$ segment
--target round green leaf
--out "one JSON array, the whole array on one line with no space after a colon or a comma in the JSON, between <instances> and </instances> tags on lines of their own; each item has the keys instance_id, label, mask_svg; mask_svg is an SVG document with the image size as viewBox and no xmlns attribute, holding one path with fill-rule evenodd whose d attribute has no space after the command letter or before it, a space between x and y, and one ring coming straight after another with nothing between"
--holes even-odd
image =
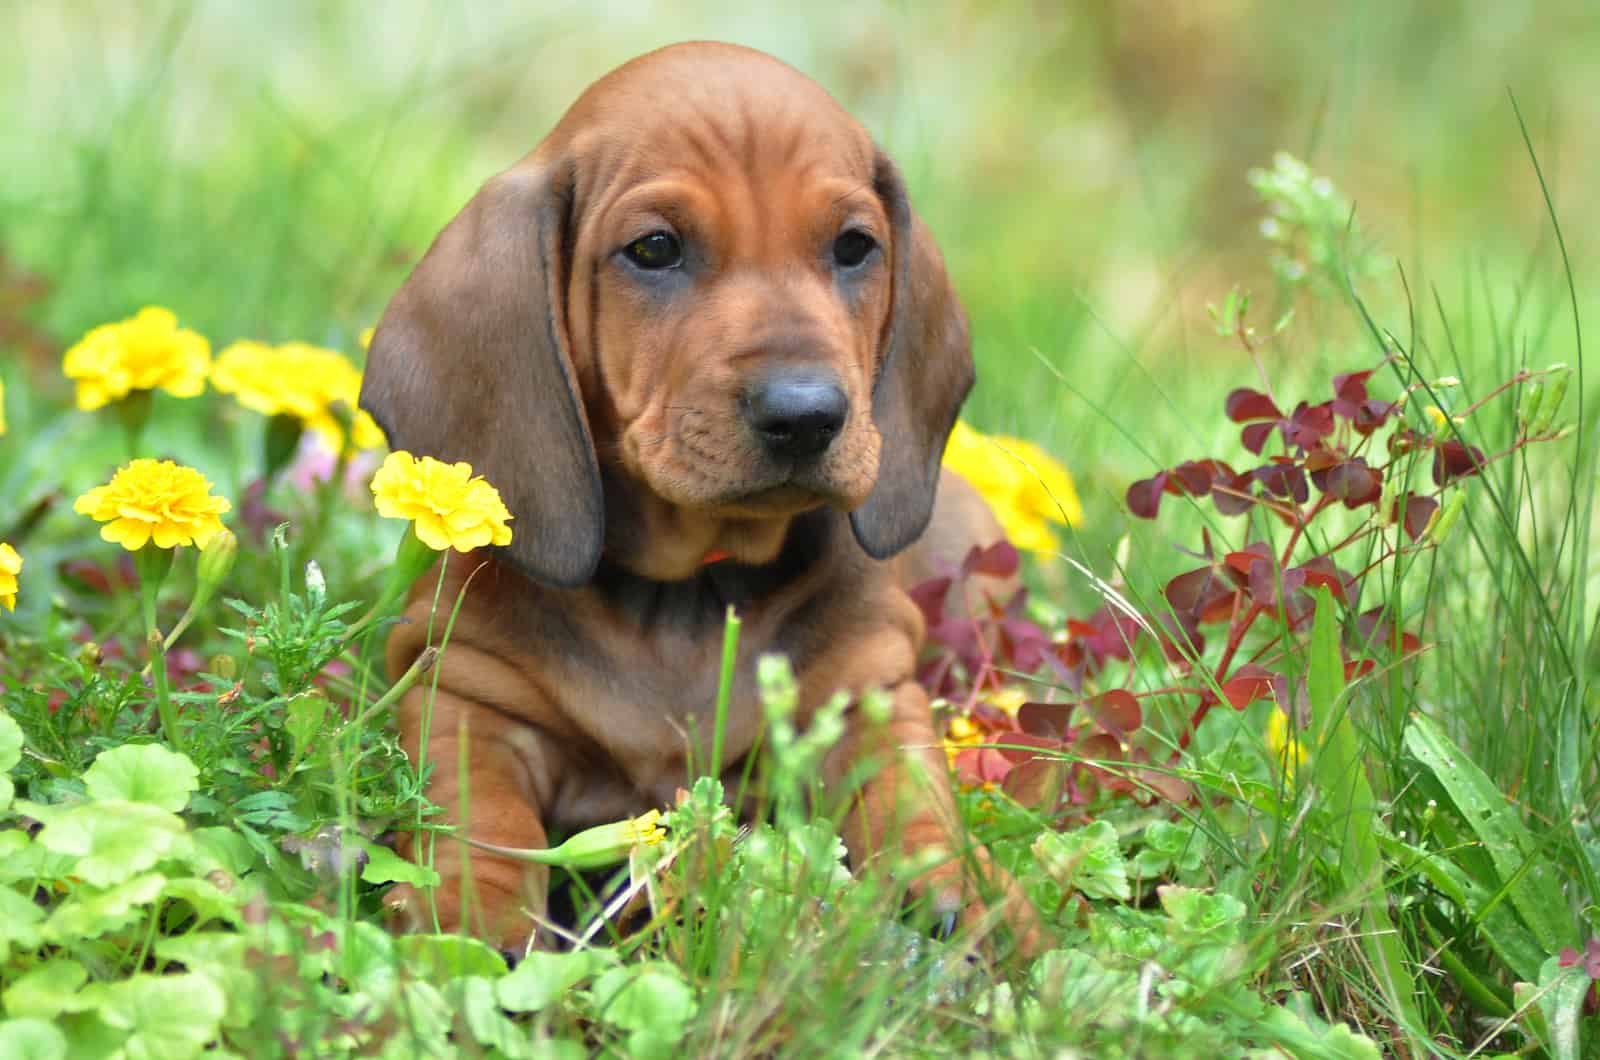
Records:
<instances>
[{"instance_id":1,"label":"round green leaf","mask_svg":"<svg viewBox=\"0 0 1600 1060\"><path fill-rule=\"evenodd\" d=\"M38 842L49 851L78 857L71 873L99 888L113 885L148 869L163 859L181 852L188 840L182 821L175 814L142 802L107 800L78 805L54 818L39 835Z\"/></svg>"},{"instance_id":2,"label":"round green leaf","mask_svg":"<svg viewBox=\"0 0 1600 1060\"><path fill-rule=\"evenodd\" d=\"M14 1017L53 1018L63 1011L78 1011L85 1007L77 994L87 980L87 971L79 962L65 958L58 958L48 961L18 978L7 987L4 996L5 1012Z\"/></svg>"},{"instance_id":3,"label":"round green leaf","mask_svg":"<svg viewBox=\"0 0 1600 1060\"><path fill-rule=\"evenodd\" d=\"M676 1039L697 1009L694 993L675 966L657 961L634 966L613 968L596 982L593 992L597 1015L608 1024L625 1031L648 1031L654 1036Z\"/></svg>"},{"instance_id":4,"label":"round green leaf","mask_svg":"<svg viewBox=\"0 0 1600 1060\"><path fill-rule=\"evenodd\" d=\"M130 1034L122 1050L128 1060L183 1060L198 1055L214 1039L226 1006L222 989L208 977L196 972L172 976L136 975L124 981L108 984L99 991L99 1014L106 1023Z\"/></svg>"},{"instance_id":5,"label":"round green leaf","mask_svg":"<svg viewBox=\"0 0 1600 1060\"><path fill-rule=\"evenodd\" d=\"M558 953L538 951L527 954L515 969L496 983L497 998L501 1006L515 1012L533 1012L546 1007L584 979L615 963L615 951L600 949Z\"/></svg>"},{"instance_id":6,"label":"round green leaf","mask_svg":"<svg viewBox=\"0 0 1600 1060\"><path fill-rule=\"evenodd\" d=\"M181 811L198 785L198 770L186 756L154 744L122 745L99 755L84 774L85 787L91 797L98 800L114 799L152 805L171 812Z\"/></svg>"},{"instance_id":7,"label":"round green leaf","mask_svg":"<svg viewBox=\"0 0 1600 1060\"><path fill-rule=\"evenodd\" d=\"M44 1020L28 1018L0 1021L0 1055L15 1060L65 1060L67 1053L67 1041L61 1031Z\"/></svg>"},{"instance_id":8,"label":"round green leaf","mask_svg":"<svg viewBox=\"0 0 1600 1060\"><path fill-rule=\"evenodd\" d=\"M481 976L467 976L454 981L448 994L457 1010L461 1013L472 1036L484 1048L502 1054L510 1060L532 1060L537 1054L527 1029L516 1025L502 1013L498 1004L493 982Z\"/></svg>"},{"instance_id":9,"label":"round green leaf","mask_svg":"<svg viewBox=\"0 0 1600 1060\"><path fill-rule=\"evenodd\" d=\"M47 940L63 944L75 944L83 939L96 937L123 928L137 921L158 898L167 880L160 873L149 873L124 882L100 893L86 887L76 890L56 909L44 926L44 935Z\"/></svg>"},{"instance_id":10,"label":"round green leaf","mask_svg":"<svg viewBox=\"0 0 1600 1060\"><path fill-rule=\"evenodd\" d=\"M396 948L402 959L421 973L440 980L466 975L477 975L493 978L503 976L507 969L505 959L493 948L478 940L461 936L437 934L433 935L410 935L397 940Z\"/></svg>"}]
</instances>

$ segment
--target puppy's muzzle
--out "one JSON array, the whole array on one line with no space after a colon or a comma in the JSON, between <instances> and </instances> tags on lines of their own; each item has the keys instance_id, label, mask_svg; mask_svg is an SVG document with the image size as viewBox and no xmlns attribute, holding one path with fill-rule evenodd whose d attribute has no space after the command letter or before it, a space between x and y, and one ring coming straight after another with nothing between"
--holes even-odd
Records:
<instances>
[{"instance_id":1,"label":"puppy's muzzle","mask_svg":"<svg viewBox=\"0 0 1600 1060\"><path fill-rule=\"evenodd\" d=\"M844 426L849 413L849 402L837 379L825 369L806 367L775 370L745 392L740 401L742 415L756 438L770 456L787 461L807 461L819 457L829 448Z\"/></svg>"}]
</instances>

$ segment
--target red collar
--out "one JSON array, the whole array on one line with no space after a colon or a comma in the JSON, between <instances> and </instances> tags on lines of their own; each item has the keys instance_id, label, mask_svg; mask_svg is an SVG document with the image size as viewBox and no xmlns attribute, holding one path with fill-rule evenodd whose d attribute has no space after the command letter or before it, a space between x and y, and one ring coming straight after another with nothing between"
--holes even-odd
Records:
<instances>
[{"instance_id":1,"label":"red collar","mask_svg":"<svg viewBox=\"0 0 1600 1060\"><path fill-rule=\"evenodd\" d=\"M720 562L732 558L732 554L725 550L717 549L713 549L706 552L701 559L702 566L706 566Z\"/></svg>"}]
</instances>

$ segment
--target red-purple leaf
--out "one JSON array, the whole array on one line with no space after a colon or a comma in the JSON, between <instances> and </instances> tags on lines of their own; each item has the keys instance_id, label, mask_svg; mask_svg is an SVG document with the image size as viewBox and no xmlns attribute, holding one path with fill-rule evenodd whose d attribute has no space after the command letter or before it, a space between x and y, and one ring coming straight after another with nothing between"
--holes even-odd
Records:
<instances>
[{"instance_id":1,"label":"red-purple leaf","mask_svg":"<svg viewBox=\"0 0 1600 1060\"><path fill-rule=\"evenodd\" d=\"M1218 476L1212 483L1212 499L1219 513L1225 516L1241 514L1249 509L1256 502L1251 493L1252 478L1248 475L1236 473L1226 476Z\"/></svg>"},{"instance_id":2,"label":"red-purple leaf","mask_svg":"<svg viewBox=\"0 0 1600 1060\"><path fill-rule=\"evenodd\" d=\"M1245 447L1253 454L1261 454L1272 432L1279 427L1279 421L1252 423L1244 427L1241 432L1241 440Z\"/></svg>"},{"instance_id":3,"label":"red-purple leaf","mask_svg":"<svg viewBox=\"0 0 1600 1060\"><path fill-rule=\"evenodd\" d=\"M1352 419L1353 428L1362 436L1369 436L1382 426L1397 409L1397 404L1370 399L1361 403Z\"/></svg>"},{"instance_id":4,"label":"red-purple leaf","mask_svg":"<svg viewBox=\"0 0 1600 1060\"><path fill-rule=\"evenodd\" d=\"M1270 397L1265 394L1246 388L1239 388L1230 393L1226 399L1225 410L1229 419L1237 423L1268 419L1276 420L1282 418L1282 413Z\"/></svg>"},{"instance_id":5,"label":"red-purple leaf","mask_svg":"<svg viewBox=\"0 0 1600 1060\"><path fill-rule=\"evenodd\" d=\"M1173 578L1165 587L1164 594L1176 613L1203 622L1225 621L1233 612L1239 586L1231 578L1220 575L1216 567L1209 565Z\"/></svg>"},{"instance_id":6,"label":"red-purple leaf","mask_svg":"<svg viewBox=\"0 0 1600 1060\"><path fill-rule=\"evenodd\" d=\"M1059 759L1064 749L1060 740L1013 731L996 733L989 740L996 748L1013 765L1032 760L1042 756Z\"/></svg>"},{"instance_id":7,"label":"red-purple leaf","mask_svg":"<svg viewBox=\"0 0 1600 1060\"><path fill-rule=\"evenodd\" d=\"M963 563L963 572L969 574L976 573L998 578L1005 578L1015 574L1019 567L1019 552L1009 541L1000 540L983 549L975 545L969 552Z\"/></svg>"},{"instance_id":8,"label":"red-purple leaf","mask_svg":"<svg viewBox=\"0 0 1600 1060\"><path fill-rule=\"evenodd\" d=\"M1001 789L1016 802L1047 815L1053 812L1068 789L1072 770L1070 764L1060 760L1033 757L1012 767L1005 775Z\"/></svg>"},{"instance_id":9,"label":"red-purple leaf","mask_svg":"<svg viewBox=\"0 0 1600 1060\"><path fill-rule=\"evenodd\" d=\"M1224 698L1235 710L1242 710L1252 702L1272 699L1275 674L1256 664L1245 663L1236 668L1233 675L1220 686Z\"/></svg>"},{"instance_id":10,"label":"red-purple leaf","mask_svg":"<svg viewBox=\"0 0 1600 1060\"><path fill-rule=\"evenodd\" d=\"M1353 510L1378 499L1382 491L1382 475L1377 469L1371 468L1362 457L1353 457L1328 469L1319 485L1325 493L1339 500L1348 508Z\"/></svg>"},{"instance_id":11,"label":"red-purple leaf","mask_svg":"<svg viewBox=\"0 0 1600 1060\"><path fill-rule=\"evenodd\" d=\"M1297 569L1304 573L1307 587L1326 586L1341 603L1349 605L1354 584L1354 580L1339 570L1332 560L1325 556L1315 556Z\"/></svg>"},{"instance_id":12,"label":"red-purple leaf","mask_svg":"<svg viewBox=\"0 0 1600 1060\"><path fill-rule=\"evenodd\" d=\"M1127 489L1126 502L1131 513L1137 517L1154 519L1158 513L1162 497L1168 482L1168 473L1164 470L1151 478L1135 482Z\"/></svg>"},{"instance_id":13,"label":"red-purple leaf","mask_svg":"<svg viewBox=\"0 0 1600 1060\"><path fill-rule=\"evenodd\" d=\"M1391 518L1400 523L1411 540L1415 541L1420 538L1433 514L1439 507L1438 501L1430 497L1419 496L1408 492L1403 498L1397 500L1391 511Z\"/></svg>"},{"instance_id":14,"label":"red-purple leaf","mask_svg":"<svg viewBox=\"0 0 1600 1060\"><path fill-rule=\"evenodd\" d=\"M952 763L957 774L963 783L972 786L1001 782L1011 770L1012 764L1003 754L991 747L968 747L957 753Z\"/></svg>"},{"instance_id":15,"label":"red-purple leaf","mask_svg":"<svg viewBox=\"0 0 1600 1060\"><path fill-rule=\"evenodd\" d=\"M1304 472L1292 460L1275 461L1254 470L1249 474L1271 495L1283 499L1292 499L1298 503L1304 503L1310 496Z\"/></svg>"},{"instance_id":16,"label":"red-purple leaf","mask_svg":"<svg viewBox=\"0 0 1600 1060\"><path fill-rule=\"evenodd\" d=\"M1441 486L1453 480L1475 474L1484 464L1484 454L1476 447L1469 447L1454 439L1435 445L1432 473L1434 483Z\"/></svg>"},{"instance_id":17,"label":"red-purple leaf","mask_svg":"<svg viewBox=\"0 0 1600 1060\"><path fill-rule=\"evenodd\" d=\"M1258 541L1248 544L1243 550L1226 553L1222 562L1239 574L1250 578L1256 564L1263 562L1270 564L1273 558L1270 548L1265 542Z\"/></svg>"},{"instance_id":18,"label":"red-purple leaf","mask_svg":"<svg viewBox=\"0 0 1600 1060\"><path fill-rule=\"evenodd\" d=\"M1305 449L1312 448L1333 431L1334 422L1331 401L1310 407L1306 402L1300 402L1283 427L1283 435L1288 444Z\"/></svg>"},{"instance_id":19,"label":"red-purple leaf","mask_svg":"<svg viewBox=\"0 0 1600 1060\"><path fill-rule=\"evenodd\" d=\"M1106 731L1125 744L1130 734L1142 725L1142 713L1138 700L1128 691L1121 689L1113 689L1083 702L1083 707Z\"/></svg>"},{"instance_id":20,"label":"red-purple leaf","mask_svg":"<svg viewBox=\"0 0 1600 1060\"><path fill-rule=\"evenodd\" d=\"M1351 420L1355 419L1362 404L1369 399L1365 383L1372 373L1371 369L1359 372L1338 374L1333 379L1334 399L1331 404L1333 413L1337 416Z\"/></svg>"},{"instance_id":21,"label":"red-purple leaf","mask_svg":"<svg viewBox=\"0 0 1600 1060\"><path fill-rule=\"evenodd\" d=\"M925 623L930 627L942 621L946 599L953 582L951 576L941 576L929 579L914 586L908 590L908 594L922 613Z\"/></svg>"},{"instance_id":22,"label":"red-purple leaf","mask_svg":"<svg viewBox=\"0 0 1600 1060\"><path fill-rule=\"evenodd\" d=\"M1071 730L1071 718L1075 705L1071 703L1048 703L1031 701L1023 704L1018 712L1017 721L1023 733L1065 741Z\"/></svg>"}]
</instances>

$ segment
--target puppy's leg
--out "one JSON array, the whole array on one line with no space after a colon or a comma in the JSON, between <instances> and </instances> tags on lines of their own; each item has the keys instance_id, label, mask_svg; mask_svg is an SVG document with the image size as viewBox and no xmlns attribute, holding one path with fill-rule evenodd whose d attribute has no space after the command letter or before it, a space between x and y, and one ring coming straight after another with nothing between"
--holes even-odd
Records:
<instances>
[{"instance_id":1,"label":"puppy's leg","mask_svg":"<svg viewBox=\"0 0 1600 1060\"><path fill-rule=\"evenodd\" d=\"M824 763L823 775L832 783L862 766L872 772L860 789L858 805L846 822L844 839L856 866L882 853L919 871L911 883L912 890L928 897L938 911L960 912L964 921L973 925L989 919L991 901L999 905L1020 951L1030 957L1045 948L1045 938L1032 904L1011 876L992 862L986 849L975 844L962 826L949 783L947 766L935 732L926 692L913 680L893 686L889 718L881 724L857 715L853 730Z\"/></svg>"},{"instance_id":2,"label":"puppy's leg","mask_svg":"<svg viewBox=\"0 0 1600 1060\"><path fill-rule=\"evenodd\" d=\"M548 845L540 813L540 779L551 775L542 742L534 729L499 712L441 688L428 711L426 689L415 688L402 699L399 716L403 747L414 763L419 762L425 720L427 724L427 760L434 769L427 789L429 798L444 810L448 821L461 827L463 812L470 819L461 833L483 842L518 849ZM535 933L535 919L545 913L548 870L473 848L443 833L430 840L427 831L404 838L399 852L424 864L430 855L442 882L433 895L440 931L463 930L506 949L524 948ZM386 898L396 926L409 932L434 930L427 898L408 887L396 887ZM466 741L463 772L463 721Z\"/></svg>"}]
</instances>

